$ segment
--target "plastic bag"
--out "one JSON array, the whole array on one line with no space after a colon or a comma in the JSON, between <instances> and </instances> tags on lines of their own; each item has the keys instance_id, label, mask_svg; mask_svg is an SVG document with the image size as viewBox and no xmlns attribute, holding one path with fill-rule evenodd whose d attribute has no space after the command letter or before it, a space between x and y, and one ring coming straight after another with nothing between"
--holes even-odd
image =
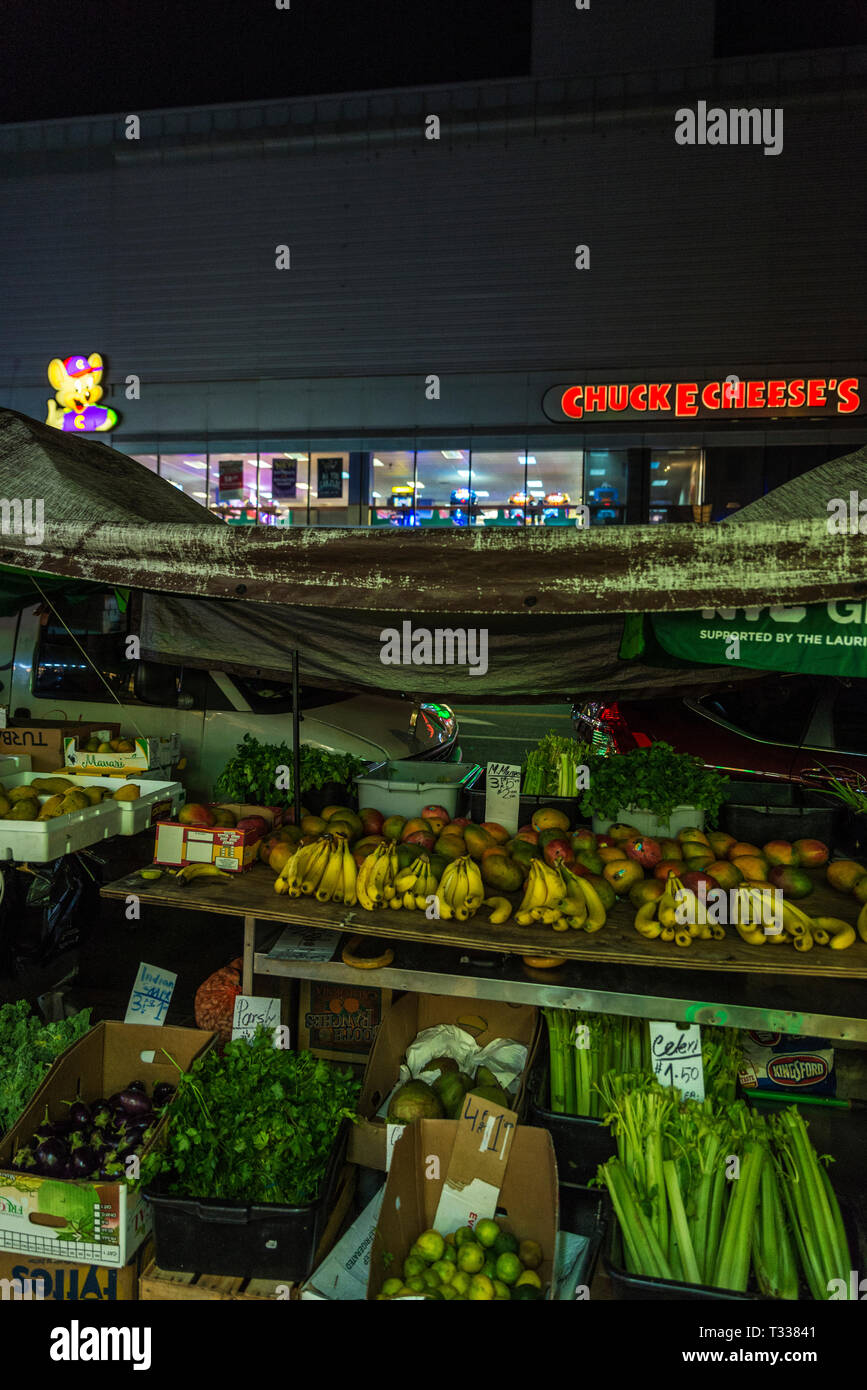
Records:
<instances>
[{"instance_id":1,"label":"plastic bag","mask_svg":"<svg viewBox=\"0 0 867 1390\"><path fill-rule=\"evenodd\" d=\"M90 927L99 917L100 861L84 852L78 852L35 866L30 871L11 865L3 867L4 890L0 920L1 943L0 960L10 973L17 973L28 967L45 967L59 956L77 950Z\"/></svg>"}]
</instances>

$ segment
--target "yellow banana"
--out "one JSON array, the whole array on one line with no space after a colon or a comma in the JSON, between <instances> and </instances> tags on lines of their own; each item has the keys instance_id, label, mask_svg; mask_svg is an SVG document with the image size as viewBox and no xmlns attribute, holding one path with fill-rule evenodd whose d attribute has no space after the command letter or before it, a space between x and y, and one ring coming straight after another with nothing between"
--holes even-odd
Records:
<instances>
[{"instance_id":1,"label":"yellow banana","mask_svg":"<svg viewBox=\"0 0 867 1390\"><path fill-rule=\"evenodd\" d=\"M860 910L856 925L857 932L862 941L867 942L867 904L864 904Z\"/></svg>"},{"instance_id":2,"label":"yellow banana","mask_svg":"<svg viewBox=\"0 0 867 1390\"><path fill-rule=\"evenodd\" d=\"M332 841L329 846L329 854L321 877L316 889L315 898L320 902L330 902L337 890L343 862L342 847Z\"/></svg>"},{"instance_id":3,"label":"yellow banana","mask_svg":"<svg viewBox=\"0 0 867 1390\"><path fill-rule=\"evenodd\" d=\"M814 928L828 934L831 949L844 949L852 945L856 938L855 926L842 920L831 917L818 917L813 919ZM818 932L814 929L814 934L818 941Z\"/></svg>"},{"instance_id":4,"label":"yellow banana","mask_svg":"<svg viewBox=\"0 0 867 1390\"><path fill-rule=\"evenodd\" d=\"M693 939L688 930L681 928L675 931L674 944L678 947L686 947L691 946Z\"/></svg>"},{"instance_id":5,"label":"yellow banana","mask_svg":"<svg viewBox=\"0 0 867 1390\"><path fill-rule=\"evenodd\" d=\"M453 898L458 879L457 874L456 861L451 861L446 867L439 882L437 893L441 903L445 903L451 910L453 906Z\"/></svg>"},{"instance_id":6,"label":"yellow banana","mask_svg":"<svg viewBox=\"0 0 867 1390\"><path fill-rule=\"evenodd\" d=\"M662 934L663 930L671 932L671 940L674 936L674 926L663 928L662 922L656 918L656 901L643 904L638 910L634 920L635 929L646 939L653 939Z\"/></svg>"},{"instance_id":7,"label":"yellow banana","mask_svg":"<svg viewBox=\"0 0 867 1390\"><path fill-rule=\"evenodd\" d=\"M796 950L803 952L809 951L812 947L814 943L814 939L811 932L805 932L804 934L795 938L793 944Z\"/></svg>"},{"instance_id":8,"label":"yellow banana","mask_svg":"<svg viewBox=\"0 0 867 1390\"><path fill-rule=\"evenodd\" d=\"M438 907L439 915L442 920L450 920L454 914L451 905L442 898L438 896Z\"/></svg>"},{"instance_id":9,"label":"yellow banana","mask_svg":"<svg viewBox=\"0 0 867 1390\"><path fill-rule=\"evenodd\" d=\"M416 898L409 888L402 893L402 904L405 909L414 911L416 908Z\"/></svg>"},{"instance_id":10,"label":"yellow banana","mask_svg":"<svg viewBox=\"0 0 867 1390\"><path fill-rule=\"evenodd\" d=\"M784 899L782 906L782 921L785 932L792 936L799 936L810 929L810 918L802 911Z\"/></svg>"},{"instance_id":11,"label":"yellow banana","mask_svg":"<svg viewBox=\"0 0 867 1390\"><path fill-rule=\"evenodd\" d=\"M307 862L301 883L301 890L303 895L312 895L319 883L325 868L326 863L329 856L330 847L327 841L317 842L318 846L317 853Z\"/></svg>"},{"instance_id":12,"label":"yellow banana","mask_svg":"<svg viewBox=\"0 0 867 1390\"><path fill-rule=\"evenodd\" d=\"M452 905L455 911L455 915L461 920L460 914L465 910L465 904L469 889L469 884L464 863L463 855L459 860L455 861L456 867L455 877L456 881L452 897Z\"/></svg>"},{"instance_id":13,"label":"yellow banana","mask_svg":"<svg viewBox=\"0 0 867 1390\"><path fill-rule=\"evenodd\" d=\"M480 870L475 861L468 857L466 864L466 870L470 889L466 903L467 908L475 912L484 900L485 894L485 889Z\"/></svg>"},{"instance_id":14,"label":"yellow banana","mask_svg":"<svg viewBox=\"0 0 867 1390\"><path fill-rule=\"evenodd\" d=\"M356 895L361 906L367 910L373 911L377 904L372 893L372 877L379 850L365 857L359 869L356 881Z\"/></svg>"},{"instance_id":15,"label":"yellow banana","mask_svg":"<svg viewBox=\"0 0 867 1390\"><path fill-rule=\"evenodd\" d=\"M561 913L569 917L574 928L582 928L587 920L588 911L586 902L581 894L579 898L568 896L563 899L560 905Z\"/></svg>"},{"instance_id":16,"label":"yellow banana","mask_svg":"<svg viewBox=\"0 0 867 1390\"><path fill-rule=\"evenodd\" d=\"M176 880L181 886L185 886L190 880L202 877L217 877L227 879L232 878L232 874L219 868L212 864L194 864L183 867L176 875Z\"/></svg>"},{"instance_id":17,"label":"yellow banana","mask_svg":"<svg viewBox=\"0 0 867 1390\"><path fill-rule=\"evenodd\" d=\"M499 925L507 921L511 915L512 908L509 900L503 897L491 897L483 899L484 905L493 909L490 915L489 921L494 925Z\"/></svg>"},{"instance_id":18,"label":"yellow banana","mask_svg":"<svg viewBox=\"0 0 867 1390\"><path fill-rule=\"evenodd\" d=\"M555 869L543 862L540 866L546 889L545 907L554 907L566 896L562 879Z\"/></svg>"},{"instance_id":19,"label":"yellow banana","mask_svg":"<svg viewBox=\"0 0 867 1390\"><path fill-rule=\"evenodd\" d=\"M375 857L376 861L371 870L370 889L370 896L376 905L381 905L393 897L394 893L393 881L389 882L391 862L391 855L389 850L383 847L382 852L378 852Z\"/></svg>"},{"instance_id":20,"label":"yellow banana","mask_svg":"<svg viewBox=\"0 0 867 1390\"><path fill-rule=\"evenodd\" d=\"M531 863L523 897L518 910L525 913L543 905L547 894L547 889L545 881L540 871L540 861L533 859Z\"/></svg>"},{"instance_id":21,"label":"yellow banana","mask_svg":"<svg viewBox=\"0 0 867 1390\"><path fill-rule=\"evenodd\" d=\"M356 894L357 868L347 839L343 847L343 901L345 905L350 906L354 905L357 899Z\"/></svg>"},{"instance_id":22,"label":"yellow banana","mask_svg":"<svg viewBox=\"0 0 867 1390\"><path fill-rule=\"evenodd\" d=\"M515 921L518 925L525 926L530 925L534 920L529 910L519 910L515 915Z\"/></svg>"},{"instance_id":23,"label":"yellow banana","mask_svg":"<svg viewBox=\"0 0 867 1390\"><path fill-rule=\"evenodd\" d=\"M579 877L577 881L587 904L588 913L587 922L585 926L585 930L597 930L604 926L606 919L606 910L598 893L594 886L586 879Z\"/></svg>"},{"instance_id":24,"label":"yellow banana","mask_svg":"<svg viewBox=\"0 0 867 1390\"><path fill-rule=\"evenodd\" d=\"M675 937L675 928L672 926L662 928L659 936L661 940L669 943L674 941Z\"/></svg>"}]
</instances>

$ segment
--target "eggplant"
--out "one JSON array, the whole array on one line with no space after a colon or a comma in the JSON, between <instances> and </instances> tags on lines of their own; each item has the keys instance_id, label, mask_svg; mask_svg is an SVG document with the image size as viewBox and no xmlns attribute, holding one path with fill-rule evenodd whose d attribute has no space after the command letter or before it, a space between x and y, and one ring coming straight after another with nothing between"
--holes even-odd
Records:
<instances>
[{"instance_id":1,"label":"eggplant","mask_svg":"<svg viewBox=\"0 0 867 1390\"><path fill-rule=\"evenodd\" d=\"M128 1090L119 1094L119 1102L127 1116L139 1116L151 1113L151 1102L147 1096L136 1090Z\"/></svg>"},{"instance_id":2,"label":"eggplant","mask_svg":"<svg viewBox=\"0 0 867 1390\"><path fill-rule=\"evenodd\" d=\"M37 1167L37 1160L33 1150L29 1145L19 1149L15 1157L15 1162L13 1166L17 1169L24 1172L29 1171Z\"/></svg>"},{"instance_id":3,"label":"eggplant","mask_svg":"<svg viewBox=\"0 0 867 1390\"><path fill-rule=\"evenodd\" d=\"M107 1101L103 1100L94 1104L91 1108L92 1123L98 1129L102 1129L109 1125L112 1119L112 1111Z\"/></svg>"},{"instance_id":4,"label":"eggplant","mask_svg":"<svg viewBox=\"0 0 867 1390\"><path fill-rule=\"evenodd\" d=\"M42 1142L37 1149L35 1157L40 1171L44 1176L59 1176L69 1160L70 1154L69 1148L61 1138L52 1138Z\"/></svg>"},{"instance_id":5,"label":"eggplant","mask_svg":"<svg viewBox=\"0 0 867 1390\"><path fill-rule=\"evenodd\" d=\"M68 1166L74 1171L69 1175L76 1179L86 1179L94 1173L98 1166L98 1158L93 1149L85 1145L75 1151Z\"/></svg>"},{"instance_id":6,"label":"eggplant","mask_svg":"<svg viewBox=\"0 0 867 1390\"><path fill-rule=\"evenodd\" d=\"M90 1108L83 1102L79 1099L71 1106L68 1116L69 1120L75 1125L76 1129L82 1130L90 1127L92 1123L92 1116Z\"/></svg>"},{"instance_id":7,"label":"eggplant","mask_svg":"<svg viewBox=\"0 0 867 1390\"><path fill-rule=\"evenodd\" d=\"M174 1094L176 1088L172 1084L165 1082L161 1082L155 1086L153 1094L153 1108L162 1108L170 1101Z\"/></svg>"},{"instance_id":8,"label":"eggplant","mask_svg":"<svg viewBox=\"0 0 867 1390\"><path fill-rule=\"evenodd\" d=\"M141 1080L135 1080L130 1082L126 1090L144 1093L146 1094L146 1083Z\"/></svg>"}]
</instances>

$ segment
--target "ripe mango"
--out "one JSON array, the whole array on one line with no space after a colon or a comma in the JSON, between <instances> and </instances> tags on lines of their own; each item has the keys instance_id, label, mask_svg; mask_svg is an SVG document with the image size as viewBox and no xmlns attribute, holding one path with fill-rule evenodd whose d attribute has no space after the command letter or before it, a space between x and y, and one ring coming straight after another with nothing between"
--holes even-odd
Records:
<instances>
[{"instance_id":1,"label":"ripe mango","mask_svg":"<svg viewBox=\"0 0 867 1390\"><path fill-rule=\"evenodd\" d=\"M73 788L63 794L61 814L65 814L77 811L88 809L91 804L90 800L81 789Z\"/></svg>"},{"instance_id":2,"label":"ripe mango","mask_svg":"<svg viewBox=\"0 0 867 1390\"><path fill-rule=\"evenodd\" d=\"M34 797L29 800L20 799L15 802L4 818L17 821L34 821L38 819L39 813L39 803Z\"/></svg>"},{"instance_id":3,"label":"ripe mango","mask_svg":"<svg viewBox=\"0 0 867 1390\"><path fill-rule=\"evenodd\" d=\"M38 820L43 821L58 817L64 813L62 809L64 798L61 794L56 794L48 798L42 805L37 818Z\"/></svg>"},{"instance_id":4,"label":"ripe mango","mask_svg":"<svg viewBox=\"0 0 867 1390\"><path fill-rule=\"evenodd\" d=\"M120 801L132 801L140 798L140 790L138 786L132 783L124 783L114 794L113 799Z\"/></svg>"}]
</instances>

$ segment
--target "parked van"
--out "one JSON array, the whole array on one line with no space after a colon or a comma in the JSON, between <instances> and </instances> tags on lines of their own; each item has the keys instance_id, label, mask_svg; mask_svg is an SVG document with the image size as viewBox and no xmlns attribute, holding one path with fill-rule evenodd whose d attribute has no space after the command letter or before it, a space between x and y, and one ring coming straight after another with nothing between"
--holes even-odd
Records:
<instances>
[{"instance_id":1,"label":"parked van","mask_svg":"<svg viewBox=\"0 0 867 1390\"><path fill-rule=\"evenodd\" d=\"M202 798L212 795L217 777L247 731L260 742L292 745L292 684L127 658L128 615L120 610L113 593L98 592L76 599L52 597L52 612L39 606L24 609L16 617L0 618L0 703L7 706L9 719L120 722L122 734L152 736L178 734L185 763L182 778L189 797ZM447 705L369 694L355 694L301 685L301 732L303 744L327 751L350 753L365 760L404 759L459 760L457 719Z\"/></svg>"}]
</instances>

